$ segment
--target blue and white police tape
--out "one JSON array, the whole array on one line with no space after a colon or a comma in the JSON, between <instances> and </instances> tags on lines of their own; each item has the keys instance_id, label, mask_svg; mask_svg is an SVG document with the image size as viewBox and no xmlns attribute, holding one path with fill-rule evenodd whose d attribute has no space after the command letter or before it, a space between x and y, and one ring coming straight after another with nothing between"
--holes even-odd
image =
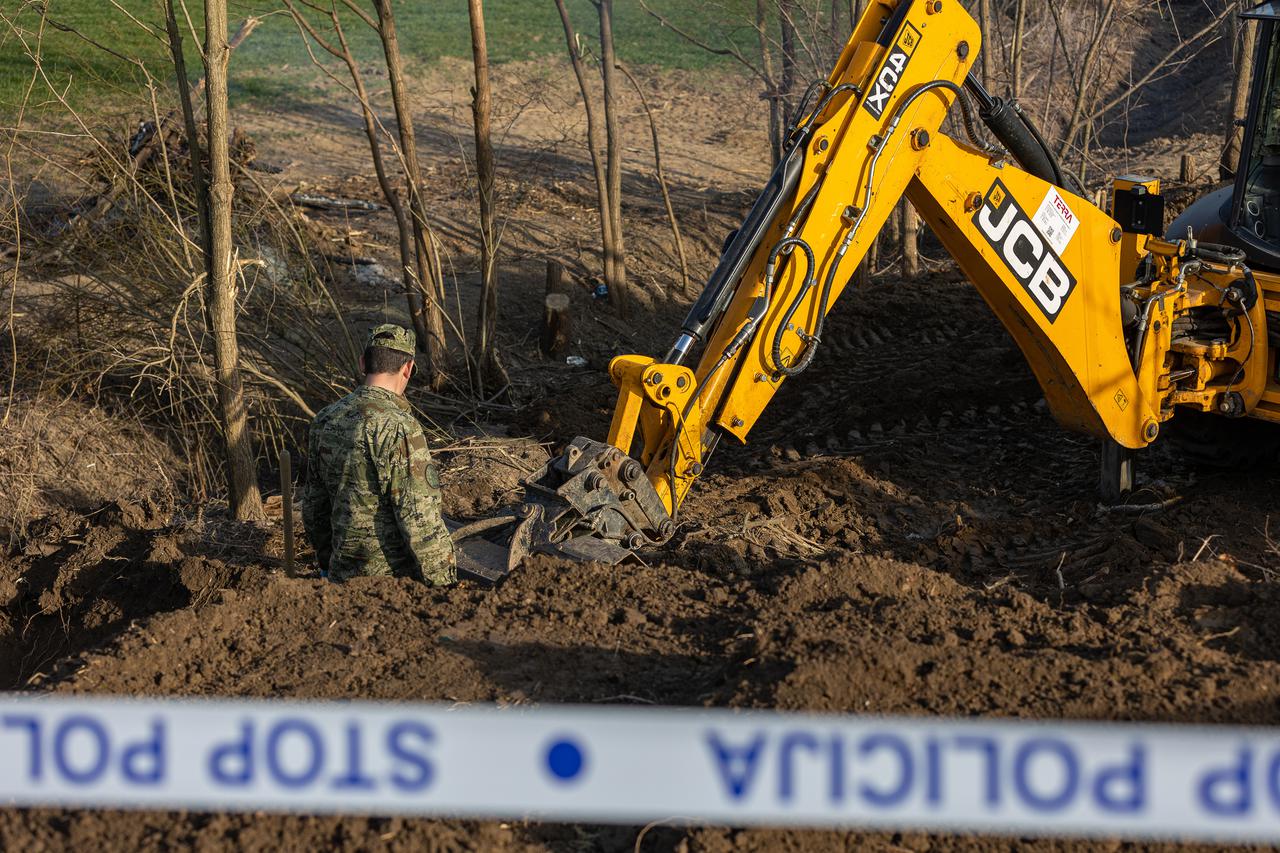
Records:
<instances>
[{"instance_id":1,"label":"blue and white police tape","mask_svg":"<svg viewBox=\"0 0 1280 853\"><path fill-rule=\"evenodd\" d=\"M638 823L662 819L737 825L787 825L1214 840L1280 840L1280 733L1263 729L1161 725L824 716L765 712L548 706L504 709L385 703L165 700L0 695L0 802L15 806L51 806L304 811Z\"/></svg>"}]
</instances>

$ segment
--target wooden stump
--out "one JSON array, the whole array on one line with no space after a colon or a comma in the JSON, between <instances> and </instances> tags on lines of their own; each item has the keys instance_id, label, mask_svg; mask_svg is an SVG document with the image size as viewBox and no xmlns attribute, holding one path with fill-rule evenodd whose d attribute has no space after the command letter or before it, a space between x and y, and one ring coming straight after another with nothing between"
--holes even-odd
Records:
<instances>
[{"instance_id":1,"label":"wooden stump","mask_svg":"<svg viewBox=\"0 0 1280 853\"><path fill-rule=\"evenodd\" d=\"M1192 157L1188 153L1181 156L1180 171L1180 181L1184 183L1191 183L1195 178L1195 165Z\"/></svg>"},{"instance_id":2,"label":"wooden stump","mask_svg":"<svg viewBox=\"0 0 1280 853\"><path fill-rule=\"evenodd\" d=\"M562 293L548 293L544 299L544 308L540 341L540 351L547 356L559 355L566 350L570 341L571 321L569 296Z\"/></svg>"}]
</instances>

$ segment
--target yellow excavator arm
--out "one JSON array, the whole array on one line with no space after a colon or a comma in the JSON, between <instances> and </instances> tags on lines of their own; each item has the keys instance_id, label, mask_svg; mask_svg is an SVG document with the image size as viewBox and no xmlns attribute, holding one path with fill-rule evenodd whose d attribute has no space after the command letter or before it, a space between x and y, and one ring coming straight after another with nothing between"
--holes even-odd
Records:
<instances>
[{"instance_id":1,"label":"yellow excavator arm","mask_svg":"<svg viewBox=\"0 0 1280 853\"><path fill-rule=\"evenodd\" d=\"M1114 210L1124 209L1123 224L1078 194L1017 106L991 97L970 74L981 46L981 30L957 0L877 0L868 6L828 79L810 88L781 163L732 240L665 358L619 355L608 369L620 393L606 442L577 438L561 456L527 482L527 498L509 556L512 567L529 551L553 551L579 558L613 561L670 537L680 505L722 436L745 440L783 382L807 369L822 343L824 320L901 198L908 198L1014 338L1045 393L1051 412L1064 427L1104 439L1114 448L1141 448L1153 442L1178 403L1212 411L1230 404L1249 414L1268 393L1280 404L1280 388L1268 388L1264 298L1259 298L1259 277L1267 299L1280 299L1280 284L1248 272L1239 253L1155 239L1148 203L1158 198L1158 182L1131 178L1116 183ZM1238 333L1195 348L1179 332L1178 319L1205 305L1234 320ZM951 114L964 137L953 140L941 128ZM979 132L979 116L999 144L988 143Z\"/></svg>"}]
</instances>

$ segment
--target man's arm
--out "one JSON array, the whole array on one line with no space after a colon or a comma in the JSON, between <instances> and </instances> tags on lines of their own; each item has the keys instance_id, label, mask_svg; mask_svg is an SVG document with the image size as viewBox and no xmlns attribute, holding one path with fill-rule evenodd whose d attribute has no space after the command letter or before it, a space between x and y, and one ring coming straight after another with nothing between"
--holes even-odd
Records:
<instances>
[{"instance_id":1,"label":"man's arm","mask_svg":"<svg viewBox=\"0 0 1280 853\"><path fill-rule=\"evenodd\" d=\"M330 497L319 473L320 458L317 450L316 431L313 423L308 442L308 472L303 494L302 516L306 534L315 551L321 572L327 574L332 551L331 506Z\"/></svg>"},{"instance_id":2,"label":"man's arm","mask_svg":"<svg viewBox=\"0 0 1280 853\"><path fill-rule=\"evenodd\" d=\"M456 562L451 538L442 516L442 500L438 470L432 461L425 436L419 426L415 425L399 430L395 440L394 457L388 473L388 491L400 531L408 547L417 561L424 581L433 585L448 585L457 581Z\"/></svg>"}]
</instances>

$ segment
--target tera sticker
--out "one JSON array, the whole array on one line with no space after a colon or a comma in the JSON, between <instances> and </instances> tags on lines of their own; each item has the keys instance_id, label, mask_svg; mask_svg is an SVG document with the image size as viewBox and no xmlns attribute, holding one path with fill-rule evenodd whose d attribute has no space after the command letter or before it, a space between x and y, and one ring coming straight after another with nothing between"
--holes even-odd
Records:
<instances>
[{"instance_id":1,"label":"tera sticker","mask_svg":"<svg viewBox=\"0 0 1280 853\"><path fill-rule=\"evenodd\" d=\"M1035 224L1057 253L1063 253L1080 225L1080 220L1057 190L1051 187L1034 217Z\"/></svg>"},{"instance_id":2,"label":"tera sticker","mask_svg":"<svg viewBox=\"0 0 1280 853\"><path fill-rule=\"evenodd\" d=\"M988 192L982 206L974 215L973 222L1051 323L1055 321L1076 285L1076 279L1061 261L1054 248L1011 195L1001 181L997 180Z\"/></svg>"},{"instance_id":3,"label":"tera sticker","mask_svg":"<svg viewBox=\"0 0 1280 853\"><path fill-rule=\"evenodd\" d=\"M877 119L881 118L883 113L922 37L920 32L909 23L905 23L900 33L874 82L871 92L864 102L864 108Z\"/></svg>"}]
</instances>

